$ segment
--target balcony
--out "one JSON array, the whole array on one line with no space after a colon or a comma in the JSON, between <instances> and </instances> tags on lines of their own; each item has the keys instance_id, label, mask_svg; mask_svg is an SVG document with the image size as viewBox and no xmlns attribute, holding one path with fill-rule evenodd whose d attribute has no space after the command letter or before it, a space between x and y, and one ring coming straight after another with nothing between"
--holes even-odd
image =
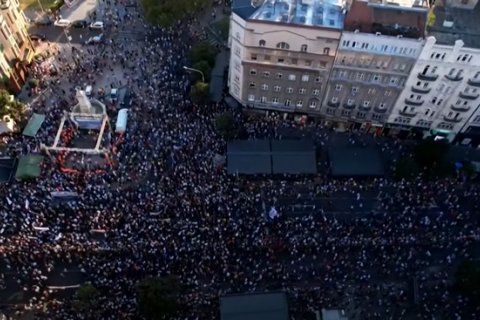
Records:
<instances>
[{"instance_id":1,"label":"balcony","mask_svg":"<svg viewBox=\"0 0 480 320\"><path fill-rule=\"evenodd\" d=\"M372 108L372 106L371 105L367 106L364 106L363 104L358 108L362 111L367 112L371 110Z\"/></svg>"},{"instance_id":2,"label":"balcony","mask_svg":"<svg viewBox=\"0 0 480 320\"><path fill-rule=\"evenodd\" d=\"M458 123L462 121L463 119L459 117L455 117L451 118L453 117L444 116L444 121L452 123Z\"/></svg>"},{"instance_id":3,"label":"balcony","mask_svg":"<svg viewBox=\"0 0 480 320\"><path fill-rule=\"evenodd\" d=\"M405 99L405 104L415 106L420 106L425 102L422 100L412 100L408 98Z\"/></svg>"},{"instance_id":4,"label":"balcony","mask_svg":"<svg viewBox=\"0 0 480 320\"><path fill-rule=\"evenodd\" d=\"M387 108L385 108L375 107L374 110L375 113L385 114L387 112Z\"/></svg>"},{"instance_id":5,"label":"balcony","mask_svg":"<svg viewBox=\"0 0 480 320\"><path fill-rule=\"evenodd\" d=\"M356 108L356 106L357 105L353 104L344 103L343 106L344 109L352 110Z\"/></svg>"},{"instance_id":6,"label":"balcony","mask_svg":"<svg viewBox=\"0 0 480 320\"><path fill-rule=\"evenodd\" d=\"M469 85L473 87L480 87L480 79L468 79L468 85Z\"/></svg>"},{"instance_id":7,"label":"balcony","mask_svg":"<svg viewBox=\"0 0 480 320\"><path fill-rule=\"evenodd\" d=\"M438 76L439 75L433 74L428 74L430 73L422 74L424 73L419 73L417 76L417 77L419 80L428 81L433 81L437 80Z\"/></svg>"},{"instance_id":8,"label":"balcony","mask_svg":"<svg viewBox=\"0 0 480 320\"><path fill-rule=\"evenodd\" d=\"M477 93L472 93L460 92L459 95L460 98L468 100L476 100L479 96L479 94Z\"/></svg>"},{"instance_id":9,"label":"balcony","mask_svg":"<svg viewBox=\"0 0 480 320\"><path fill-rule=\"evenodd\" d=\"M431 88L426 88L414 86L412 86L411 91L415 93L425 94L430 92L431 90Z\"/></svg>"},{"instance_id":10,"label":"balcony","mask_svg":"<svg viewBox=\"0 0 480 320\"><path fill-rule=\"evenodd\" d=\"M0 6L2 10L7 9L9 9L10 5L10 0L0 0Z\"/></svg>"},{"instance_id":11,"label":"balcony","mask_svg":"<svg viewBox=\"0 0 480 320\"><path fill-rule=\"evenodd\" d=\"M23 41L21 44L20 48L21 60L27 63L30 63L33 58L35 54L35 50L32 49L29 45L30 42L28 41Z\"/></svg>"},{"instance_id":12,"label":"balcony","mask_svg":"<svg viewBox=\"0 0 480 320\"><path fill-rule=\"evenodd\" d=\"M334 108L336 108L341 104L338 102L328 101L327 104L327 106Z\"/></svg>"},{"instance_id":13,"label":"balcony","mask_svg":"<svg viewBox=\"0 0 480 320\"><path fill-rule=\"evenodd\" d=\"M460 81L464 78L462 77L457 75L453 76L454 75L447 75L449 74L445 75L445 78L451 81L456 82Z\"/></svg>"},{"instance_id":14,"label":"balcony","mask_svg":"<svg viewBox=\"0 0 480 320\"><path fill-rule=\"evenodd\" d=\"M400 112L399 110L399 115L407 117L415 117L417 114L417 112L405 110L401 110Z\"/></svg>"},{"instance_id":15,"label":"balcony","mask_svg":"<svg viewBox=\"0 0 480 320\"><path fill-rule=\"evenodd\" d=\"M456 105L452 105L451 108L451 110L458 112L467 112L472 108L469 106L464 106Z\"/></svg>"}]
</instances>

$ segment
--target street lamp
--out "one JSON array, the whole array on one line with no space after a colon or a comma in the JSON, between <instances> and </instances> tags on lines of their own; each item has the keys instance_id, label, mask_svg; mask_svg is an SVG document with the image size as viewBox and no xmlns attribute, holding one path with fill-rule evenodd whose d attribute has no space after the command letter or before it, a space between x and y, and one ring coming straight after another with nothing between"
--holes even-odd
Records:
<instances>
[{"instance_id":1,"label":"street lamp","mask_svg":"<svg viewBox=\"0 0 480 320\"><path fill-rule=\"evenodd\" d=\"M37 0L40 7L42 11L42 13L46 13L45 12L42 5L40 0Z\"/></svg>"},{"instance_id":2,"label":"street lamp","mask_svg":"<svg viewBox=\"0 0 480 320\"><path fill-rule=\"evenodd\" d=\"M184 66L183 68L186 70L196 72L201 74L202 78L202 82L205 82L205 78L203 72L197 69L195 69Z\"/></svg>"}]
</instances>

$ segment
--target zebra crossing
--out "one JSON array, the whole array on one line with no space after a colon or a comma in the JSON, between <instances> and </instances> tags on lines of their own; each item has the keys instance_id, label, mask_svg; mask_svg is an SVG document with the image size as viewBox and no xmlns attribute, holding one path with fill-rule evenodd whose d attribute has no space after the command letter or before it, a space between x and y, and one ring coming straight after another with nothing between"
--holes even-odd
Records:
<instances>
[{"instance_id":1,"label":"zebra crossing","mask_svg":"<svg viewBox=\"0 0 480 320\"><path fill-rule=\"evenodd\" d=\"M198 27L192 30L192 32L195 32L198 36L199 34L199 39L200 41L204 41L212 45L213 46L221 45L225 45L223 41L220 36L216 34L214 30L208 27L202 27L198 26Z\"/></svg>"},{"instance_id":2,"label":"zebra crossing","mask_svg":"<svg viewBox=\"0 0 480 320\"><path fill-rule=\"evenodd\" d=\"M146 37L146 33L141 31L129 30L123 30L116 33L115 33L113 38L117 40L124 41L144 41Z\"/></svg>"}]
</instances>

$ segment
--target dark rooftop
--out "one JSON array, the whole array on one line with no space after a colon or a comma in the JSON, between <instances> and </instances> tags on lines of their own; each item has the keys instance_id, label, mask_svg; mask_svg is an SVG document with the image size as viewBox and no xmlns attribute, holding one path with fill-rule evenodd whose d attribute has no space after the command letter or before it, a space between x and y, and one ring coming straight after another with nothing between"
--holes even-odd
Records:
<instances>
[{"instance_id":1,"label":"dark rooftop","mask_svg":"<svg viewBox=\"0 0 480 320\"><path fill-rule=\"evenodd\" d=\"M405 1L385 2L373 0L369 1L354 0L351 5L349 10L346 15L344 30L352 32L356 30L366 33L375 33L379 32L383 35L396 36L400 35L406 38L411 38L416 39L424 37L428 12L428 7L423 3Z\"/></svg>"},{"instance_id":2,"label":"dark rooftop","mask_svg":"<svg viewBox=\"0 0 480 320\"><path fill-rule=\"evenodd\" d=\"M435 22L432 26L428 28L428 36L432 36L436 38L437 44L450 45L454 45L456 40L463 40L465 47L476 48L480 48L480 4L476 5L475 9L470 10L454 8L450 8L446 5L445 0L436 0L433 11L436 17ZM453 23L453 27L445 27L445 20L447 25Z\"/></svg>"},{"instance_id":3,"label":"dark rooftop","mask_svg":"<svg viewBox=\"0 0 480 320\"><path fill-rule=\"evenodd\" d=\"M266 292L268 293L250 294L237 294L227 295L220 298L220 310L221 320L289 320L287 298L285 292Z\"/></svg>"}]
</instances>

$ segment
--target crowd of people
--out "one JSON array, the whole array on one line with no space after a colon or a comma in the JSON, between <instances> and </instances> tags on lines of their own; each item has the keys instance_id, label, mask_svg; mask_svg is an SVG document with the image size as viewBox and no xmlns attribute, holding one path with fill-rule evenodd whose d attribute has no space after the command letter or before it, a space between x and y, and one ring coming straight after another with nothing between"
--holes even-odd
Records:
<instances>
[{"instance_id":1,"label":"crowd of people","mask_svg":"<svg viewBox=\"0 0 480 320\"><path fill-rule=\"evenodd\" d=\"M74 88L82 84L83 79L121 67L127 76L125 81L137 95L129 110L128 127L111 167L100 174L90 174L86 169L79 174L63 173L47 156L41 177L32 182L16 181L1 187L0 221L1 279L13 275L29 300L24 307L44 319L139 319L135 297L135 286L143 277L174 274L180 277L186 292L182 293L179 319L219 319L218 297L230 293L284 290L288 293L291 316L298 320L322 308L343 307L353 319L480 319L480 311L466 307L468 300L448 291L457 261L476 257L480 230L477 214L478 186L455 180L400 182L379 179L370 181L332 180L323 175L288 180L229 176L211 161L214 156L225 151L226 143L215 131L215 119L227 110L223 104L194 104L189 99L190 75L183 70L193 40L190 31L195 19L187 19L171 29L148 28L149 40L140 44L108 40L107 49L89 48L89 59L68 65L59 75L72 87L68 94L53 83L51 95L31 106L32 110L47 113L46 121L35 139L19 136L3 137L10 154L20 155L37 150L38 141L51 145L65 108L60 99L74 105ZM282 197L305 201L317 198L335 198L339 192L351 194L353 206L365 201L376 201L375 209L363 216L350 215L347 220L328 215L328 207L317 207L308 215L290 215L288 207L276 207L277 214L273 219L264 213ZM49 276L60 268L63 276L68 277L68 268L78 269L100 292L95 310L79 310L65 290L50 287ZM248 138L286 138L285 132L302 132L305 128L273 114L269 118L245 115L238 111L232 111L243 134ZM314 124L306 124L317 142L325 145L332 137L345 136ZM75 192L77 197L60 201L52 198L51 192ZM134 13L117 19L139 19L139 13ZM416 279L419 290L413 290L409 284ZM387 143L382 149L388 154L393 146ZM361 137L346 137L352 141L361 141Z\"/></svg>"}]
</instances>

